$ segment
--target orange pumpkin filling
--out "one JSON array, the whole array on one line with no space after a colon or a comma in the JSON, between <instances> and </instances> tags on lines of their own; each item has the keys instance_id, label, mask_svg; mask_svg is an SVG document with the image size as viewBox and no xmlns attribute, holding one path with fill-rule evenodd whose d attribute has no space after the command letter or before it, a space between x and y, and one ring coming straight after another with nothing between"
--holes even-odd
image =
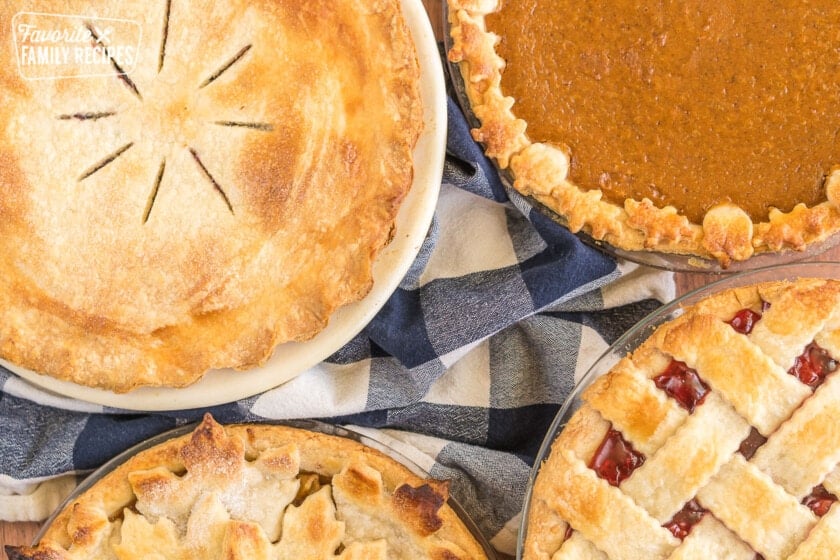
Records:
<instances>
[{"instance_id":1,"label":"orange pumpkin filling","mask_svg":"<svg viewBox=\"0 0 840 560\"><path fill-rule=\"evenodd\" d=\"M497 50L507 63L502 78L502 92L515 98L514 114L527 121L530 140L566 146L571 156L570 180L584 189L602 189L607 200L621 205L625 199L649 198L658 206L672 205L698 224L709 207L728 200L743 208L756 221L766 221L771 206L787 212L799 201L811 206L825 200L824 180L832 165L840 163L840 27L834 25L840 16L840 5L832 0L743 2L739 0L660 2L637 0L582 0L562 3L533 0L506 1L500 12L487 17L488 28L502 38Z\"/></svg>"}]
</instances>

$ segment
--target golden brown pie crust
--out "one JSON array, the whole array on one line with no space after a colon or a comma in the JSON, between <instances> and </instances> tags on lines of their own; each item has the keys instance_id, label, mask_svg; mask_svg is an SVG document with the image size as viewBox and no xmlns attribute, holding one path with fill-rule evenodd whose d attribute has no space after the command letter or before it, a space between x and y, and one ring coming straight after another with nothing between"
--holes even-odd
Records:
<instances>
[{"instance_id":1,"label":"golden brown pie crust","mask_svg":"<svg viewBox=\"0 0 840 560\"><path fill-rule=\"evenodd\" d=\"M548 458L539 466L529 510L523 560L543 560L563 558L740 558L754 560L757 552L767 559L833 558L840 543L840 504L832 500L823 516L811 511L804 500L817 485L840 497L840 441L832 419L840 412L840 370L840 281L805 277L794 281L768 282L721 291L685 309L679 317L662 325L637 349L623 358L607 373L593 380L581 394L581 404L552 443ZM596 451L610 428L619 432L635 451L643 453L644 461L616 486L609 484L591 467ZM692 411L681 405L655 381L675 360L694 370L709 390ZM821 384L807 385L790 371L816 345L825 352L826 374ZM694 499L708 512L682 539L665 527L688 500ZM759 314L751 329L736 330L731 323L743 309ZM751 451L743 451L747 439L757 442Z\"/></svg>"},{"instance_id":2,"label":"golden brown pie crust","mask_svg":"<svg viewBox=\"0 0 840 560\"><path fill-rule=\"evenodd\" d=\"M12 551L12 558L68 560L91 558L145 559L156 553L168 558L266 559L271 558L325 558L369 560L392 558L443 560L477 560L486 558L481 546L448 503L448 483L418 477L398 462L376 450L346 438L278 425L218 425L209 414L193 432L137 453L70 502L53 521L35 548L22 547Z\"/></svg>"},{"instance_id":3,"label":"golden brown pie crust","mask_svg":"<svg viewBox=\"0 0 840 560\"><path fill-rule=\"evenodd\" d=\"M418 60L398 0L269 0L218 3L204 0L114 2L33 0L2 5L0 100L0 357L32 370L80 384L123 392L145 385L181 387L196 381L210 368L249 368L264 362L278 343L306 340L322 330L336 307L361 299L372 288L371 262L392 236L396 213L413 180L412 151L422 129ZM128 75L29 80L19 72L12 20L20 12L65 14L72 29L97 29L88 17L133 21L142 32L136 69ZM65 71L77 76L86 72L81 63Z\"/></svg>"},{"instance_id":4,"label":"golden brown pie crust","mask_svg":"<svg viewBox=\"0 0 840 560\"><path fill-rule=\"evenodd\" d=\"M488 20L501 17L502 2L498 0L452 0L449 4L450 32L452 43L448 58L459 65L472 111L481 123L472 136L484 145L487 156L495 158L501 168L510 170L515 188L555 212L573 232L582 231L617 248L630 251L649 250L715 259L724 267L735 261L746 260L756 253L799 250L823 240L840 229L840 210L837 206L840 161L829 162L820 194L809 207L800 200L793 200L783 209L771 208L765 216L754 219L741 207L725 199L705 206L702 202L704 194L690 193L693 221L683 211L653 199L657 193L617 200L607 200L607 192L593 185L584 188L570 179L570 151L564 140L538 141L528 136L528 124L517 111L517 99L502 85L506 62L500 55L499 37L488 29ZM562 9L555 7L529 16L546 24L541 27L553 32L550 22L542 22L548 11L562 19ZM530 43L522 38L504 45L508 50ZM709 207L698 218L696 208ZM763 189L757 184L753 189L760 193ZM668 36L668 41L680 41L676 37ZM616 154L617 160L625 154Z\"/></svg>"}]
</instances>

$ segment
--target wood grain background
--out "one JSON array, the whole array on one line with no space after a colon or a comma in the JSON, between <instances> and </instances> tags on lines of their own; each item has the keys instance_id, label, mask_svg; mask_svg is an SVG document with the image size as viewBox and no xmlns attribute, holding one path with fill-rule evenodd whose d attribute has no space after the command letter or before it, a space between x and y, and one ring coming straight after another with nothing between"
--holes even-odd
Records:
<instances>
[{"instance_id":1,"label":"wood grain background","mask_svg":"<svg viewBox=\"0 0 840 560\"><path fill-rule=\"evenodd\" d=\"M3 547L4 544L26 544L30 543L40 527L39 523L18 523L0 522L0 560L7 560ZM697 273L676 273L675 278L678 294L700 287L719 278L719 276ZM429 14L435 32L439 38L442 27L442 13L440 0L423 0ZM840 261L840 245L821 255L807 260Z\"/></svg>"}]
</instances>

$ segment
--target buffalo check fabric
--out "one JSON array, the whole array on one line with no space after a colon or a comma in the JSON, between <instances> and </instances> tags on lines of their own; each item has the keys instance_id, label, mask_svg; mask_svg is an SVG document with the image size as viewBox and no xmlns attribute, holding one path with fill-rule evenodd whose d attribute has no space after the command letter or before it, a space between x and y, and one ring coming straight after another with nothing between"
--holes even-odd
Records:
<instances>
[{"instance_id":1,"label":"buffalo check fabric","mask_svg":"<svg viewBox=\"0 0 840 560\"><path fill-rule=\"evenodd\" d=\"M675 294L672 275L616 261L591 248L535 210L513 191L509 191L469 135L469 128L457 105L450 100L447 157L436 216L416 262L386 305L360 334L327 360L280 387L240 401L208 409L221 423L312 418L352 427L397 450L435 477L452 480L452 493L499 552L513 554L521 508L531 465L547 428L575 382L608 345L633 324ZM0 368L0 518L8 520L44 519L81 476L133 445L165 430L199 419L206 409L140 414L79 402L43 391Z\"/></svg>"}]
</instances>

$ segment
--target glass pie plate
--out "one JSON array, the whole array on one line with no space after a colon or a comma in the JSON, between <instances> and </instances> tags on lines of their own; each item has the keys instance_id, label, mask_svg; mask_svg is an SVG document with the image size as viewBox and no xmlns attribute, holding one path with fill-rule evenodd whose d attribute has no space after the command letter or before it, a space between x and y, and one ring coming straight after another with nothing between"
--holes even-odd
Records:
<instances>
[{"instance_id":1,"label":"glass pie plate","mask_svg":"<svg viewBox=\"0 0 840 560\"><path fill-rule=\"evenodd\" d=\"M773 281L794 280L800 278L821 278L840 279L840 263L824 262L810 262L806 263L777 265L731 275L692 291L659 308L641 320L612 344L592 365L579 380L561 407L549 428L536 457L529 479L524 499L523 511L517 545L517 558L523 558L525 541L527 535L533 488L541 466L548 458L553 443L561 433L573 415L583 404L581 394L596 378L606 373L625 356L631 353L650 337L659 326L680 316L684 309L716 293L738 287Z\"/></svg>"},{"instance_id":2,"label":"glass pie plate","mask_svg":"<svg viewBox=\"0 0 840 560\"><path fill-rule=\"evenodd\" d=\"M62 511L78 497L98 483L129 459L171 439L187 435L195 429L198 423L190 423L161 433L133 446L119 454L95 470L83 480L46 520L33 540L32 546L36 546ZM413 474L423 479L432 478L424 469L393 448L359 431L314 420L292 420L280 423L275 421L258 423L263 425L270 424L300 429L343 438L356 442L380 452L404 466ZM447 504L454 512L484 552L488 560L496 560L497 556L495 551L463 508L454 497L450 496Z\"/></svg>"},{"instance_id":3,"label":"glass pie plate","mask_svg":"<svg viewBox=\"0 0 840 560\"><path fill-rule=\"evenodd\" d=\"M808 245L804 251L787 250L780 252L771 252L756 254L747 260L732 262L728 268L723 269L717 261L689 255L683 255L649 251L631 251L615 247L603 241L595 239L584 231L580 231L576 235L581 241L613 257L659 269L677 272L691 272L716 274L740 272L811 259L840 244L840 233L835 234L822 241ZM480 127L480 122L471 110L462 75L457 64L447 61L447 72L456 99L471 128ZM532 197L524 196L531 206L562 226L567 228L567 222L563 217ZM452 39L449 33L448 7L445 1L442 10L444 43L447 53L452 46ZM496 161L491 158L502 182L508 189L513 190L513 179L509 169L500 169Z\"/></svg>"},{"instance_id":4,"label":"glass pie plate","mask_svg":"<svg viewBox=\"0 0 840 560\"><path fill-rule=\"evenodd\" d=\"M400 208L392 241L379 253L373 267L374 284L369 294L358 302L340 308L331 316L329 326L307 342L281 344L265 365L246 371L214 370L192 385L184 388L142 388L122 394L75 384L36 373L0 360L0 365L42 388L57 394L96 404L131 410L155 411L200 408L239 400L271 389L295 377L328 357L354 337L375 315L395 290L415 259L429 230L439 194L445 152L446 132L446 98L441 61L431 24L421 0L402 0L403 12L415 43L421 68L421 94L424 110L424 128L414 152L415 170L412 186Z\"/></svg>"}]
</instances>

